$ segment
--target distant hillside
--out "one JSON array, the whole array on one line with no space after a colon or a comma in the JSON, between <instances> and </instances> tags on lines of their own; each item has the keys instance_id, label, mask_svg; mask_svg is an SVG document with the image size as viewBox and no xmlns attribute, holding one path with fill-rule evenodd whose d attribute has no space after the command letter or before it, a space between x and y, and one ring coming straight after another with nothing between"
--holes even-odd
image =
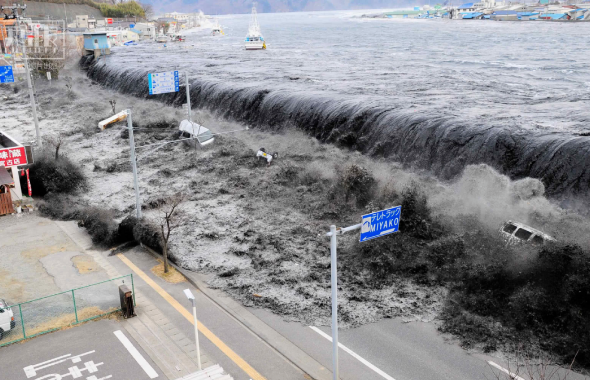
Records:
<instances>
[{"instance_id":1,"label":"distant hillside","mask_svg":"<svg viewBox=\"0 0 590 380\"><path fill-rule=\"evenodd\" d=\"M23 1L27 6L26 13L27 17L44 19L48 17L52 19L58 19L65 20L67 15L67 21L72 22L75 18L76 15L87 15L91 17L98 18L103 17L101 11L95 7L84 4L75 4L69 3L64 5L63 3L43 2Z\"/></svg>"},{"instance_id":2,"label":"distant hillside","mask_svg":"<svg viewBox=\"0 0 590 380\"><path fill-rule=\"evenodd\" d=\"M257 0L258 5L257 8L259 12L283 12L306 11L320 11L354 9L398 8L416 4L414 0ZM207 14L226 14L249 13L252 6L252 0L144 0L141 2L151 4L157 13L174 12L195 12L200 10Z\"/></svg>"}]
</instances>

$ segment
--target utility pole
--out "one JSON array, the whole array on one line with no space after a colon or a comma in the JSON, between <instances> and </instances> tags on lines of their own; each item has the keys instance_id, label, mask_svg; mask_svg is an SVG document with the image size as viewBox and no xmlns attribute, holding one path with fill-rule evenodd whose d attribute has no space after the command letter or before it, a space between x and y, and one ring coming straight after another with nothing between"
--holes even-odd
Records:
<instances>
[{"instance_id":1,"label":"utility pole","mask_svg":"<svg viewBox=\"0 0 590 380\"><path fill-rule=\"evenodd\" d=\"M31 75L30 70L28 64L27 49L26 44L26 36L25 38L25 42L23 42L22 47L23 58L30 98L33 116L36 132L36 142L39 148L42 146L41 133L40 135L39 123L35 98L31 79ZM26 9L27 5L18 5L14 4L13 6L2 6L1 9L9 9L13 12L13 17L16 18L16 23L17 27L16 36L17 44L20 45L21 44L20 37L21 32L20 25L20 20ZM19 8L21 12L19 15Z\"/></svg>"},{"instance_id":2,"label":"utility pole","mask_svg":"<svg viewBox=\"0 0 590 380\"><path fill-rule=\"evenodd\" d=\"M131 111L129 108L127 111L127 119L129 135L131 161L134 179L134 184L136 200L136 215L139 220L141 217L141 205L139 191L138 178L137 169L137 165L135 153L135 146L133 130L132 117Z\"/></svg>"},{"instance_id":3,"label":"utility pole","mask_svg":"<svg viewBox=\"0 0 590 380\"><path fill-rule=\"evenodd\" d=\"M333 380L339 380L339 366L338 343L338 334L337 289L337 233L335 224L330 226L331 250L331 287L332 309L332 341L333 345L332 360Z\"/></svg>"}]
</instances>

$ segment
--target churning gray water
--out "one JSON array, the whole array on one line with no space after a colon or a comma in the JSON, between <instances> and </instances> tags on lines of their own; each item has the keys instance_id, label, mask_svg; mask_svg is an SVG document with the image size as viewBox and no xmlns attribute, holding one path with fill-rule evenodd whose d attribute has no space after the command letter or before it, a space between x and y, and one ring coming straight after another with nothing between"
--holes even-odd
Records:
<instances>
[{"instance_id":1,"label":"churning gray water","mask_svg":"<svg viewBox=\"0 0 590 380\"><path fill-rule=\"evenodd\" d=\"M514 178L534 177L542 180L550 196L566 201L572 196L589 200L590 174L590 54L588 50L589 23L509 22L477 21L365 19L352 17L359 12L317 12L313 13L263 14L258 18L268 46L267 51L245 51L243 45L248 26L249 15L223 16L220 20L226 36L214 37L205 32L190 33L186 43L152 44L115 48L113 54L90 64L88 74L94 80L123 92L148 98L147 72L188 70L192 86L192 105L213 110L221 116L266 129L299 128L324 141L337 143L373 156L394 160L428 170L442 178L453 178L468 164L485 163ZM157 95L163 101L180 105L186 100L183 91L177 94Z\"/></svg>"}]
</instances>

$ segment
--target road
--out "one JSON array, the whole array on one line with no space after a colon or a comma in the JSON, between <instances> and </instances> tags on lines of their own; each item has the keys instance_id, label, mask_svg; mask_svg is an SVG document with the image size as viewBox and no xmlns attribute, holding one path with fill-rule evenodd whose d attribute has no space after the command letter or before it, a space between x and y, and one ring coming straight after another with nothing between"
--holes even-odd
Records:
<instances>
[{"instance_id":1,"label":"road","mask_svg":"<svg viewBox=\"0 0 590 380\"><path fill-rule=\"evenodd\" d=\"M121 327L119 323L108 319L89 323L66 330L44 335L22 344L16 344L2 348L0 356L1 365L0 378L14 380L60 380L64 379L105 380L109 379L142 380L150 380L161 376L161 371L137 344Z\"/></svg>"}]
</instances>

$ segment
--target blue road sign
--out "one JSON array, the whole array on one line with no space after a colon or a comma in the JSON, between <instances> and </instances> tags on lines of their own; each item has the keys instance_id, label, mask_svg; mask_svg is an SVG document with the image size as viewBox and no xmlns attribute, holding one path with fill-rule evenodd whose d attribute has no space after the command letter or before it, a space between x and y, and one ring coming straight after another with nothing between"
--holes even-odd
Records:
<instances>
[{"instance_id":1,"label":"blue road sign","mask_svg":"<svg viewBox=\"0 0 590 380\"><path fill-rule=\"evenodd\" d=\"M0 83L13 83L14 81L14 77L13 73L12 66L0 66Z\"/></svg>"},{"instance_id":2,"label":"blue road sign","mask_svg":"<svg viewBox=\"0 0 590 380\"><path fill-rule=\"evenodd\" d=\"M359 242L361 242L376 238L393 233L400 231L399 230L399 224L401 217L401 205L384 210L375 212L362 216L362 224L360 238Z\"/></svg>"},{"instance_id":3,"label":"blue road sign","mask_svg":"<svg viewBox=\"0 0 590 380\"><path fill-rule=\"evenodd\" d=\"M180 87L179 82L179 71L172 71L171 72L167 72L148 74L149 94L151 95L174 92L178 92Z\"/></svg>"}]
</instances>

